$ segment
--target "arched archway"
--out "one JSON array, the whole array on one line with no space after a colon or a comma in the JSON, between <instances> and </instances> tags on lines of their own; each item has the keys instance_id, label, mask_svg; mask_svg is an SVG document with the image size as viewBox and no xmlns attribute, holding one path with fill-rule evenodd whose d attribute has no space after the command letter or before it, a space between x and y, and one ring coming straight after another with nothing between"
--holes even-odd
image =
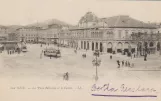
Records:
<instances>
[{"instance_id":1,"label":"arched archway","mask_svg":"<svg viewBox=\"0 0 161 101\"><path fill-rule=\"evenodd\" d=\"M89 42L87 40L87 48L89 51Z\"/></svg>"},{"instance_id":2,"label":"arched archway","mask_svg":"<svg viewBox=\"0 0 161 101\"><path fill-rule=\"evenodd\" d=\"M103 46L101 41L100 43L100 52L104 51L103 50Z\"/></svg>"},{"instance_id":3,"label":"arched archway","mask_svg":"<svg viewBox=\"0 0 161 101\"><path fill-rule=\"evenodd\" d=\"M153 47L154 45L153 41L152 43L151 41L149 44L149 47Z\"/></svg>"},{"instance_id":4,"label":"arched archway","mask_svg":"<svg viewBox=\"0 0 161 101\"><path fill-rule=\"evenodd\" d=\"M84 49L86 49L86 41L84 41Z\"/></svg>"},{"instance_id":5,"label":"arched archway","mask_svg":"<svg viewBox=\"0 0 161 101\"><path fill-rule=\"evenodd\" d=\"M144 42L143 45L143 55L145 55L148 51L148 42Z\"/></svg>"},{"instance_id":6,"label":"arched archway","mask_svg":"<svg viewBox=\"0 0 161 101\"><path fill-rule=\"evenodd\" d=\"M137 50L140 51L141 50L143 46L141 45L144 45L140 42L138 42L137 46Z\"/></svg>"},{"instance_id":7,"label":"arched archway","mask_svg":"<svg viewBox=\"0 0 161 101\"><path fill-rule=\"evenodd\" d=\"M81 41L81 49L83 49L83 41Z\"/></svg>"},{"instance_id":8,"label":"arched archway","mask_svg":"<svg viewBox=\"0 0 161 101\"><path fill-rule=\"evenodd\" d=\"M147 47L148 46L148 42L144 42L144 46Z\"/></svg>"},{"instance_id":9,"label":"arched archway","mask_svg":"<svg viewBox=\"0 0 161 101\"><path fill-rule=\"evenodd\" d=\"M143 46L142 42L138 42L137 45L137 55L141 55L140 56L143 54L142 50Z\"/></svg>"},{"instance_id":10,"label":"arched archway","mask_svg":"<svg viewBox=\"0 0 161 101\"><path fill-rule=\"evenodd\" d=\"M117 47L117 52L120 53L122 52L123 44L120 42L119 41L117 45L116 49Z\"/></svg>"},{"instance_id":11,"label":"arched archway","mask_svg":"<svg viewBox=\"0 0 161 101\"><path fill-rule=\"evenodd\" d=\"M136 43L135 42L131 42L130 44L131 48L131 52L132 54L136 52Z\"/></svg>"},{"instance_id":12,"label":"arched archway","mask_svg":"<svg viewBox=\"0 0 161 101\"><path fill-rule=\"evenodd\" d=\"M98 42L96 42L96 46L95 48L97 51L98 47Z\"/></svg>"},{"instance_id":13,"label":"arched archway","mask_svg":"<svg viewBox=\"0 0 161 101\"><path fill-rule=\"evenodd\" d=\"M92 42L92 51L94 51L94 42Z\"/></svg>"},{"instance_id":14,"label":"arched archway","mask_svg":"<svg viewBox=\"0 0 161 101\"><path fill-rule=\"evenodd\" d=\"M157 51L159 51L161 49L160 44L160 42L158 42L157 45Z\"/></svg>"},{"instance_id":15,"label":"arched archway","mask_svg":"<svg viewBox=\"0 0 161 101\"><path fill-rule=\"evenodd\" d=\"M148 53L150 54L154 54L155 52L154 42L150 42L149 44L149 48L148 51L149 49Z\"/></svg>"},{"instance_id":16,"label":"arched archway","mask_svg":"<svg viewBox=\"0 0 161 101\"><path fill-rule=\"evenodd\" d=\"M129 53L131 49L130 50L131 46L128 42L125 42L124 45L124 53Z\"/></svg>"},{"instance_id":17,"label":"arched archway","mask_svg":"<svg viewBox=\"0 0 161 101\"><path fill-rule=\"evenodd\" d=\"M110 41L107 45L107 53L112 53L112 46L113 46L111 42Z\"/></svg>"}]
</instances>

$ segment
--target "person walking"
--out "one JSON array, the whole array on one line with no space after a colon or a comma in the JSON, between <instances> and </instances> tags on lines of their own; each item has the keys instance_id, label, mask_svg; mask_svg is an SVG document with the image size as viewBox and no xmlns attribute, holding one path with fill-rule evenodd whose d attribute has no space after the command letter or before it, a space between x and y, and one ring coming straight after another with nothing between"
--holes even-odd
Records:
<instances>
[{"instance_id":1,"label":"person walking","mask_svg":"<svg viewBox=\"0 0 161 101\"><path fill-rule=\"evenodd\" d=\"M134 63L132 63L131 66L132 69L134 67Z\"/></svg>"},{"instance_id":2,"label":"person walking","mask_svg":"<svg viewBox=\"0 0 161 101\"><path fill-rule=\"evenodd\" d=\"M120 62L121 61L117 60L118 68L120 68Z\"/></svg>"},{"instance_id":3,"label":"person walking","mask_svg":"<svg viewBox=\"0 0 161 101\"><path fill-rule=\"evenodd\" d=\"M130 67L130 62L128 60L128 67Z\"/></svg>"},{"instance_id":4,"label":"person walking","mask_svg":"<svg viewBox=\"0 0 161 101\"><path fill-rule=\"evenodd\" d=\"M9 54L9 50L7 50L8 55Z\"/></svg>"},{"instance_id":5,"label":"person walking","mask_svg":"<svg viewBox=\"0 0 161 101\"><path fill-rule=\"evenodd\" d=\"M77 50L75 50L74 51L77 55Z\"/></svg>"},{"instance_id":6,"label":"person walking","mask_svg":"<svg viewBox=\"0 0 161 101\"><path fill-rule=\"evenodd\" d=\"M43 50L40 52L43 53Z\"/></svg>"},{"instance_id":7,"label":"person walking","mask_svg":"<svg viewBox=\"0 0 161 101\"><path fill-rule=\"evenodd\" d=\"M10 50L10 54L12 54L12 50Z\"/></svg>"},{"instance_id":8,"label":"person walking","mask_svg":"<svg viewBox=\"0 0 161 101\"><path fill-rule=\"evenodd\" d=\"M128 64L127 65L127 60L125 63L126 68Z\"/></svg>"},{"instance_id":9,"label":"person walking","mask_svg":"<svg viewBox=\"0 0 161 101\"><path fill-rule=\"evenodd\" d=\"M122 68L124 65L124 59L122 62Z\"/></svg>"},{"instance_id":10,"label":"person walking","mask_svg":"<svg viewBox=\"0 0 161 101\"><path fill-rule=\"evenodd\" d=\"M112 59L112 55L110 55L110 59Z\"/></svg>"},{"instance_id":11,"label":"person walking","mask_svg":"<svg viewBox=\"0 0 161 101\"><path fill-rule=\"evenodd\" d=\"M40 60L42 57L42 51L40 54Z\"/></svg>"}]
</instances>

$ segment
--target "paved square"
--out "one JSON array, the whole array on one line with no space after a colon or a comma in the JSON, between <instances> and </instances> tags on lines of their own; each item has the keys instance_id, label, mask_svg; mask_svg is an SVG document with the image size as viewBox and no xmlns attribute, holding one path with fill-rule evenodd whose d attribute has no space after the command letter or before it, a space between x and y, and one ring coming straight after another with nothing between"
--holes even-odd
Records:
<instances>
[{"instance_id":1,"label":"paved square","mask_svg":"<svg viewBox=\"0 0 161 101\"><path fill-rule=\"evenodd\" d=\"M1 63L2 65L0 69L0 76L2 77L23 78L27 77L36 78L46 78L54 80L62 80L63 78L63 73L68 72L69 72L70 77L69 75L70 80L74 80L78 81L89 80L89 81L94 80L95 74L95 68L92 63L93 58L94 60L93 52L91 51L78 50L75 54L74 49L70 48L64 48L60 47L62 57L58 58L51 58L44 56L40 59L40 52L47 47L53 47L57 48L57 47L53 45L48 46L44 44L42 48L40 45L28 45L28 52L26 53L17 54L9 55L5 52L1 54ZM113 55L113 57L111 61L110 58L110 54L103 54L98 58L101 59L101 64L98 68L98 71L99 79L113 79L117 80L121 79L130 80L139 80L141 81L158 79L161 78L161 65L160 60L161 62L161 56L153 55L148 56L148 61L143 61L143 57L139 58L131 59L125 56L117 54ZM121 65L121 68L117 68L117 60L127 60L135 64L136 65L132 68L123 66L123 68ZM83 52L84 53L88 54L86 58L82 58L82 56Z\"/></svg>"}]
</instances>

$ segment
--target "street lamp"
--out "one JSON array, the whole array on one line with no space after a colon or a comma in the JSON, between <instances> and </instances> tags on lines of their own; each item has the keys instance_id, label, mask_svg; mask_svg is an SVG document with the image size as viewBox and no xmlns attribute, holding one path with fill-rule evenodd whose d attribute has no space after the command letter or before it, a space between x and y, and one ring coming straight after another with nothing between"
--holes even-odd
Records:
<instances>
[{"instance_id":1,"label":"street lamp","mask_svg":"<svg viewBox=\"0 0 161 101\"><path fill-rule=\"evenodd\" d=\"M59 41L60 36L59 38L59 32L58 35L58 49L59 51L59 47L60 41L59 43L60 39Z\"/></svg>"},{"instance_id":2,"label":"street lamp","mask_svg":"<svg viewBox=\"0 0 161 101\"><path fill-rule=\"evenodd\" d=\"M98 50L94 52L94 56L96 56L96 57L92 62L95 67L96 65L96 74L95 79L97 82L98 78L98 74L97 67L100 66L101 62L102 61L98 59L99 55L99 50Z\"/></svg>"}]
</instances>

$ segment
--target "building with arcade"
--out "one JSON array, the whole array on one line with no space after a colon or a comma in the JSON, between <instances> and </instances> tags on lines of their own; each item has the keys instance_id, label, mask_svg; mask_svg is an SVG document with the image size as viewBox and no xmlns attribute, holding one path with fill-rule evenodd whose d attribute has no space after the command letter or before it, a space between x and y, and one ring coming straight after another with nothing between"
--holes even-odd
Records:
<instances>
[{"instance_id":1,"label":"building with arcade","mask_svg":"<svg viewBox=\"0 0 161 101\"><path fill-rule=\"evenodd\" d=\"M157 36L159 32L156 26L152 24L143 22L135 19L129 16L125 15L114 16L106 18L98 18L95 14L91 12L87 12L80 20L77 26L71 27L65 30L60 31L59 36L60 43L70 45L71 47L93 51L97 49L101 52L108 53L119 53L134 52L138 51L138 44L140 48L141 46L140 52L143 53L144 51L145 45L145 43L151 53L155 53L156 51L160 50L160 43L157 38Z\"/></svg>"}]
</instances>

